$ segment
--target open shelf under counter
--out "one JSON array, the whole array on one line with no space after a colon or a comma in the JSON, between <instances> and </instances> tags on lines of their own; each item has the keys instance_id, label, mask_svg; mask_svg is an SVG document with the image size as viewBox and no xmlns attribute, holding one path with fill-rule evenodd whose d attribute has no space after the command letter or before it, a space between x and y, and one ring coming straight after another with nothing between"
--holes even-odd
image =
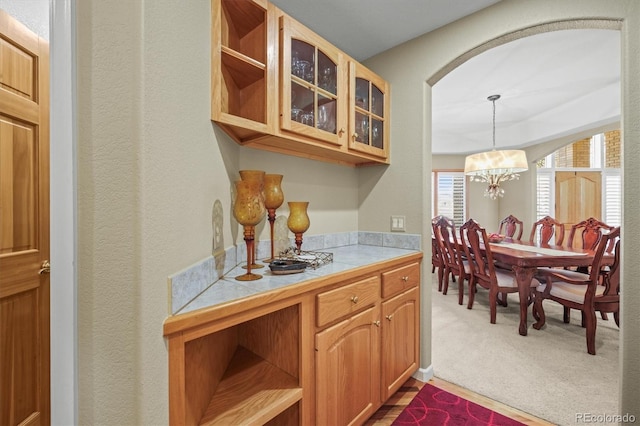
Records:
<instances>
[{"instance_id":1,"label":"open shelf under counter","mask_svg":"<svg viewBox=\"0 0 640 426\"><path fill-rule=\"evenodd\" d=\"M242 347L238 347L233 359L229 365L201 421L201 425L260 424L264 424L277 416L288 408L302 399L302 390L297 379L246 349Z\"/></svg>"}]
</instances>

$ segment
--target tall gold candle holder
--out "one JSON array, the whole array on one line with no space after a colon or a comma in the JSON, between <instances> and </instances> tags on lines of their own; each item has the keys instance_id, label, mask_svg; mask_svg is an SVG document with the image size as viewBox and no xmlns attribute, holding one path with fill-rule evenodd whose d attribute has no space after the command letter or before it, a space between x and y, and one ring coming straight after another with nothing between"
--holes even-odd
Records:
<instances>
[{"instance_id":1,"label":"tall gold candle holder","mask_svg":"<svg viewBox=\"0 0 640 426\"><path fill-rule=\"evenodd\" d=\"M259 183L260 187L260 191L262 198L263 204L265 199L264 190L265 172L260 170L240 170L239 173L242 181L251 181ZM251 267L255 269L262 268L264 267L264 265L256 263L257 251L257 246L255 243L255 237L254 239L254 250L252 251L250 259ZM244 267L248 269L248 265Z\"/></svg>"},{"instance_id":2,"label":"tall gold candle holder","mask_svg":"<svg viewBox=\"0 0 640 426\"><path fill-rule=\"evenodd\" d=\"M244 238L247 248L247 273L236 277L236 280L243 281L250 281L262 278L262 275L256 274L251 272L254 248L255 230L255 226L261 221L265 214L265 209L261 182L252 180L241 180L235 182L236 188L236 198L234 203L233 212L235 218L244 228Z\"/></svg>"},{"instance_id":3,"label":"tall gold candle holder","mask_svg":"<svg viewBox=\"0 0 640 426\"><path fill-rule=\"evenodd\" d=\"M302 242L302 234L307 231L310 225L310 221L307 212L309 202L288 202L290 212L287 223L288 227L295 234L295 242L297 250L297 254L300 254Z\"/></svg>"},{"instance_id":4,"label":"tall gold candle holder","mask_svg":"<svg viewBox=\"0 0 640 426\"><path fill-rule=\"evenodd\" d=\"M275 259L274 246L274 225L276 218L276 211L282 204L284 200L284 195L281 188L281 183L284 175L276 174L265 174L264 180L265 206L267 210L267 216L270 226L270 234L271 254L269 259L265 259L264 262L269 263Z\"/></svg>"}]
</instances>

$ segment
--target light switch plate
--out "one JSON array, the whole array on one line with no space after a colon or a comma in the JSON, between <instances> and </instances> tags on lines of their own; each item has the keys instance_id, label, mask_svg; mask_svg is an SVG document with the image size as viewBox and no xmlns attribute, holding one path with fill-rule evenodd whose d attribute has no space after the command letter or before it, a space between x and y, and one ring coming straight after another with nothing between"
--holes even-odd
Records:
<instances>
[{"instance_id":1,"label":"light switch plate","mask_svg":"<svg viewBox=\"0 0 640 426\"><path fill-rule=\"evenodd\" d=\"M405 232L405 224L406 220L405 216L393 215L391 217L391 231L394 232Z\"/></svg>"}]
</instances>

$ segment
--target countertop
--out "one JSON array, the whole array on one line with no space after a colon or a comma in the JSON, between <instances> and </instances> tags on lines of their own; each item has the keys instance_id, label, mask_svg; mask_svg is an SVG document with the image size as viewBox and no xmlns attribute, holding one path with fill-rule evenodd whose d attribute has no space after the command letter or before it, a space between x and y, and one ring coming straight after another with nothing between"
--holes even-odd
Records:
<instances>
[{"instance_id":1,"label":"countertop","mask_svg":"<svg viewBox=\"0 0 640 426\"><path fill-rule=\"evenodd\" d=\"M358 244L318 250L324 253L332 253L333 261L316 269L308 268L302 273L283 275L273 275L266 264L264 268L252 269L252 272L262 275L261 279L253 281L237 281L235 277L246 273L246 269L239 265L233 269L221 279L210 286L178 312L175 315L190 313L196 310L235 302L242 299L310 281L317 281L334 275L340 277L355 272L364 267L374 264L420 253L418 250L365 245Z\"/></svg>"}]
</instances>

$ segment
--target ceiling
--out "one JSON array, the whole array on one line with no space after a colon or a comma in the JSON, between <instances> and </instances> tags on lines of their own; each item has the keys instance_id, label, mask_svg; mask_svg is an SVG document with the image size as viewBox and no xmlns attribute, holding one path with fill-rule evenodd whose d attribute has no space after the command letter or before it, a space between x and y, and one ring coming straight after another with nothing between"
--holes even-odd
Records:
<instances>
[{"instance_id":1,"label":"ceiling","mask_svg":"<svg viewBox=\"0 0 640 426\"><path fill-rule=\"evenodd\" d=\"M464 154L492 149L492 104L486 97L496 94L502 95L496 103L496 124L495 141L497 149L520 148L584 132L593 129L616 125L620 118L620 37L618 31L597 29L556 31L523 38L491 49L467 61L441 79L433 88L433 106L432 153L437 154ZM500 0L321 0L270 0L278 7L357 60L362 61L397 45L494 4Z\"/></svg>"}]
</instances>

